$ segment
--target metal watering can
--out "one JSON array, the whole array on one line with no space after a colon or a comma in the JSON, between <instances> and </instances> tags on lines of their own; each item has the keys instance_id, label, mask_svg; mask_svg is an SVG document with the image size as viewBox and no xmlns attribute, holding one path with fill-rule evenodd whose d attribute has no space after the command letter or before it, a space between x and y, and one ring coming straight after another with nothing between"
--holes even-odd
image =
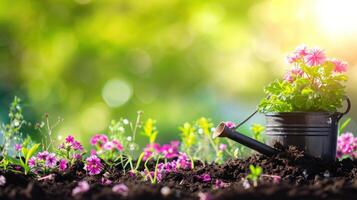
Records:
<instances>
[{"instance_id":1,"label":"metal watering can","mask_svg":"<svg viewBox=\"0 0 357 200\"><path fill-rule=\"evenodd\" d=\"M336 153L338 130L338 122L343 116L349 112L351 105L350 99L346 97L347 105L346 111L342 113L340 112L331 113L325 112L291 112L269 113L265 114L266 122L266 134L268 137L268 145L255 140L240 133L236 129L246 122L258 112L257 110L241 123L232 128L227 127L224 121L220 123L213 134L213 138L220 137L226 137L252 149L260 153L268 156L272 156L279 153L280 151L272 147L277 141L285 147L292 145L304 151L306 155L320 158L329 161L334 161L336 158Z\"/></svg>"}]
</instances>

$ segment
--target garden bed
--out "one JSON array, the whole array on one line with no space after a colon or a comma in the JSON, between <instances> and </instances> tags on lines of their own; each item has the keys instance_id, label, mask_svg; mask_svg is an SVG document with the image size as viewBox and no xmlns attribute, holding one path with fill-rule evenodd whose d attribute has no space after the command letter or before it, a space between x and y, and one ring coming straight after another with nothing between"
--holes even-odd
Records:
<instances>
[{"instance_id":1,"label":"garden bed","mask_svg":"<svg viewBox=\"0 0 357 200\"><path fill-rule=\"evenodd\" d=\"M254 155L245 159L239 159L229 160L222 164L208 164L204 165L197 163L193 170L180 169L176 172L164 174L159 184L152 184L148 181L142 181L142 178L131 175L129 173L123 174L123 170L119 168L107 178L113 182L106 185L102 179L103 175L87 176L82 163L76 165L66 174L57 173L51 179L38 180L29 176L9 172L1 173L6 179L6 184L0 187L0 199L49 199L53 200L62 199L169 199L281 199L285 198L294 199L355 199L357 195L357 160L346 159L332 163L326 163L318 159L304 157L302 153L291 146L287 151L271 158L261 155ZM245 180L249 172L250 164L263 167L263 173L260 177L257 187ZM72 192L79 182L85 180L91 185L89 190L73 197ZM113 192L112 186L119 183L124 183L128 188L127 196ZM203 180L199 177L205 174L210 174L210 180Z\"/></svg>"}]
</instances>

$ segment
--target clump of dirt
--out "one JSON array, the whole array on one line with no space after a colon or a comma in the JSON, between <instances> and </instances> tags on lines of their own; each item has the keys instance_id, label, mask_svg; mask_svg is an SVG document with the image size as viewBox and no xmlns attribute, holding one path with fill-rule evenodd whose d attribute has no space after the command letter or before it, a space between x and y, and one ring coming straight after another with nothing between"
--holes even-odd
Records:
<instances>
[{"instance_id":1,"label":"clump of dirt","mask_svg":"<svg viewBox=\"0 0 357 200\"><path fill-rule=\"evenodd\" d=\"M263 155L254 155L245 159L229 160L222 164L197 164L194 170L181 170L163 175L160 183L153 185L139 177L133 177L119 169L110 175L110 179L114 182L109 185L101 185L102 175L88 177L80 166L75 166L68 174L56 174L53 179L39 181L33 177L7 172L0 172L7 180L6 186L0 186L0 199L9 199L13 200L26 199L49 199L53 200L74 199L90 199L94 200L119 199L199 199L199 195L205 194L210 199L283 199L357 199L357 161L349 159L332 162L328 162L315 158L308 157L294 147L284 148L275 146L283 151L277 155L269 158ZM249 173L250 164L257 166L261 166L264 171L256 188L251 184L247 189L247 182L243 180ZM90 182L90 190L73 198L72 191L81 179ZM122 196L112 191L112 185L122 182L128 186L129 192L127 196ZM198 177L203 174L210 174L211 180L204 182ZM223 183L224 188L216 188L217 182Z\"/></svg>"}]
</instances>

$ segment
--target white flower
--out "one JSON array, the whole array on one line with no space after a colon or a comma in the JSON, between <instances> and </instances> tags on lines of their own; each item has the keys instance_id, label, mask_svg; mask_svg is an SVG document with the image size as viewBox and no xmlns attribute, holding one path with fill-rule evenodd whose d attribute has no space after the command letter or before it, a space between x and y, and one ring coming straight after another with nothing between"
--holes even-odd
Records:
<instances>
[{"instance_id":1,"label":"white flower","mask_svg":"<svg viewBox=\"0 0 357 200\"><path fill-rule=\"evenodd\" d=\"M127 139L127 141L131 142L132 141L132 137L130 136L128 136Z\"/></svg>"},{"instance_id":2,"label":"white flower","mask_svg":"<svg viewBox=\"0 0 357 200\"><path fill-rule=\"evenodd\" d=\"M124 119L123 122L126 126L127 125L129 124L129 120L128 119Z\"/></svg>"}]
</instances>

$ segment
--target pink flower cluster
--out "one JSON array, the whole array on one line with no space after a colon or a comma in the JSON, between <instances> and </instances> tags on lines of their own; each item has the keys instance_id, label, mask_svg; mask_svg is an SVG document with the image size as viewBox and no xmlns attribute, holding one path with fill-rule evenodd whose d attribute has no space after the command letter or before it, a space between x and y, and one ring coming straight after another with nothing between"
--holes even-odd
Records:
<instances>
[{"instance_id":1,"label":"pink flower cluster","mask_svg":"<svg viewBox=\"0 0 357 200\"><path fill-rule=\"evenodd\" d=\"M77 150L82 152L84 150L83 147L79 141L75 140L73 136L70 135L65 138L65 143L62 143L60 146L60 148L66 148L64 149L71 148L74 150Z\"/></svg>"},{"instance_id":2,"label":"pink flower cluster","mask_svg":"<svg viewBox=\"0 0 357 200\"><path fill-rule=\"evenodd\" d=\"M36 157L31 157L28 162L29 167L32 168L39 168L43 167L50 168L52 169L56 167L58 159L57 161L57 159L55 153L50 153L47 151L42 151L44 152L39 152Z\"/></svg>"},{"instance_id":3,"label":"pink flower cluster","mask_svg":"<svg viewBox=\"0 0 357 200\"><path fill-rule=\"evenodd\" d=\"M346 157L351 157L352 159L356 159L357 157L357 137L354 137L352 133L345 133L338 137L337 144L337 152L336 157L340 159Z\"/></svg>"},{"instance_id":4,"label":"pink flower cluster","mask_svg":"<svg viewBox=\"0 0 357 200\"><path fill-rule=\"evenodd\" d=\"M175 172L177 172L178 169L190 169L191 167L191 162L188 158L186 154L179 152L178 155L177 159L170 162L163 163L159 163L157 169L157 179L159 183L162 178L162 175L166 173ZM144 171L140 173L148 180L149 180L149 174L153 177L155 172L151 171L144 170Z\"/></svg>"},{"instance_id":5,"label":"pink flower cluster","mask_svg":"<svg viewBox=\"0 0 357 200\"><path fill-rule=\"evenodd\" d=\"M110 141L106 135L102 134L96 134L91 138L90 143L93 146L97 146L99 150L112 151L118 150L119 151L123 151L123 147L121 143L117 140L112 140Z\"/></svg>"},{"instance_id":6,"label":"pink flower cluster","mask_svg":"<svg viewBox=\"0 0 357 200\"><path fill-rule=\"evenodd\" d=\"M156 143L150 144L148 144L144 150L144 155L143 160L146 160L152 156L162 154L165 158L170 159L175 158L179 156L179 152L178 150L180 143L179 141L172 141L168 144L165 144L161 146L160 145Z\"/></svg>"},{"instance_id":7,"label":"pink flower cluster","mask_svg":"<svg viewBox=\"0 0 357 200\"><path fill-rule=\"evenodd\" d=\"M100 173L102 171L103 167L103 166L100 159L95 155L91 155L91 156L87 158L85 164L84 168L89 174L90 175L96 175Z\"/></svg>"},{"instance_id":8,"label":"pink flower cluster","mask_svg":"<svg viewBox=\"0 0 357 200\"><path fill-rule=\"evenodd\" d=\"M346 62L335 59L331 59L327 58L323 50L315 48L309 49L305 45L301 45L290 55L287 58L288 63L291 64L295 64L295 67L284 76L284 80L291 82L293 81L295 77L300 77L304 75L304 73L302 69L300 69L299 65L302 64L310 67L317 66L321 66L325 64L327 62L332 63L334 66L334 72L339 73L341 73L346 72L347 68L347 64Z\"/></svg>"}]
</instances>

